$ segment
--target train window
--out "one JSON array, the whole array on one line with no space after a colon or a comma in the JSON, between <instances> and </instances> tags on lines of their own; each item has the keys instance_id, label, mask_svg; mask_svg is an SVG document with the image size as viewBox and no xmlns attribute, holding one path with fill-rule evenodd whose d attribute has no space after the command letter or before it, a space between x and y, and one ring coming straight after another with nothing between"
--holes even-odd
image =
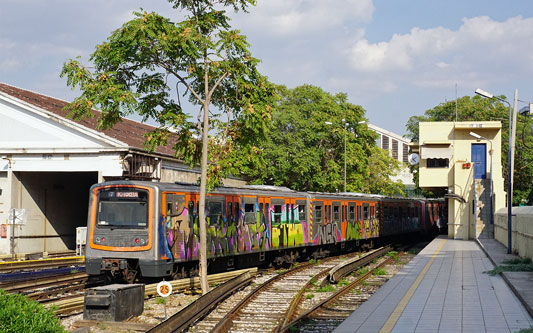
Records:
<instances>
[{"instance_id":1,"label":"train window","mask_svg":"<svg viewBox=\"0 0 533 333\"><path fill-rule=\"evenodd\" d=\"M211 225L215 224L219 224L223 213L223 207L221 202L208 202L208 211Z\"/></svg>"},{"instance_id":2,"label":"train window","mask_svg":"<svg viewBox=\"0 0 533 333\"><path fill-rule=\"evenodd\" d=\"M263 203L259 203L259 208L260 218L260 222L263 223L264 221L264 205Z\"/></svg>"},{"instance_id":3,"label":"train window","mask_svg":"<svg viewBox=\"0 0 533 333\"><path fill-rule=\"evenodd\" d=\"M269 214L270 212L269 203L266 203L265 206L265 213L266 221L264 222L268 223L270 220Z\"/></svg>"},{"instance_id":4,"label":"train window","mask_svg":"<svg viewBox=\"0 0 533 333\"><path fill-rule=\"evenodd\" d=\"M273 205L273 224L281 224L282 220L282 205Z\"/></svg>"},{"instance_id":5,"label":"train window","mask_svg":"<svg viewBox=\"0 0 533 333\"><path fill-rule=\"evenodd\" d=\"M97 222L98 226L108 226L114 228L122 227L127 228L146 228L148 225L148 195L147 191L127 188L127 190L109 189L100 190L99 195Z\"/></svg>"},{"instance_id":6,"label":"train window","mask_svg":"<svg viewBox=\"0 0 533 333\"><path fill-rule=\"evenodd\" d=\"M301 204L297 206L298 210L298 215L300 223L301 222L306 221L306 217L305 206Z\"/></svg>"},{"instance_id":7,"label":"train window","mask_svg":"<svg viewBox=\"0 0 533 333\"><path fill-rule=\"evenodd\" d=\"M230 218L231 218L233 210L232 204L233 203L229 202L227 204L227 211L226 209L227 217Z\"/></svg>"},{"instance_id":8,"label":"train window","mask_svg":"<svg viewBox=\"0 0 533 333\"><path fill-rule=\"evenodd\" d=\"M368 220L369 218L369 207L368 203L363 203L363 218L364 220Z\"/></svg>"},{"instance_id":9,"label":"train window","mask_svg":"<svg viewBox=\"0 0 533 333\"><path fill-rule=\"evenodd\" d=\"M239 219L240 217L240 211L239 204L240 203L236 202L234 204L234 218Z\"/></svg>"},{"instance_id":10,"label":"train window","mask_svg":"<svg viewBox=\"0 0 533 333\"><path fill-rule=\"evenodd\" d=\"M361 206L357 206L357 221L361 221L362 219L362 208Z\"/></svg>"},{"instance_id":11,"label":"train window","mask_svg":"<svg viewBox=\"0 0 533 333\"><path fill-rule=\"evenodd\" d=\"M194 214L194 205L193 201L189 201L188 205L189 213L190 214Z\"/></svg>"},{"instance_id":12,"label":"train window","mask_svg":"<svg viewBox=\"0 0 533 333\"><path fill-rule=\"evenodd\" d=\"M337 206L333 206L333 218L335 222L339 222L340 220L340 215L339 208L341 207Z\"/></svg>"},{"instance_id":13,"label":"train window","mask_svg":"<svg viewBox=\"0 0 533 333\"><path fill-rule=\"evenodd\" d=\"M251 203L245 203L244 205L245 215L244 219L246 223L250 224L256 222L255 209L255 204Z\"/></svg>"},{"instance_id":14,"label":"train window","mask_svg":"<svg viewBox=\"0 0 533 333\"><path fill-rule=\"evenodd\" d=\"M166 214L169 215L172 213L172 204L174 203L170 202L167 202Z\"/></svg>"},{"instance_id":15,"label":"train window","mask_svg":"<svg viewBox=\"0 0 533 333\"><path fill-rule=\"evenodd\" d=\"M295 212L296 206L292 204L290 205L291 209L291 222L294 223L295 221Z\"/></svg>"},{"instance_id":16,"label":"train window","mask_svg":"<svg viewBox=\"0 0 533 333\"><path fill-rule=\"evenodd\" d=\"M349 220L350 222L354 222L355 220L355 208L354 206L350 206L349 209Z\"/></svg>"},{"instance_id":17,"label":"train window","mask_svg":"<svg viewBox=\"0 0 533 333\"><path fill-rule=\"evenodd\" d=\"M315 219L318 223L322 223L323 221L322 210L322 206L320 205L315 205L314 210L315 210L314 217L315 215Z\"/></svg>"}]
</instances>

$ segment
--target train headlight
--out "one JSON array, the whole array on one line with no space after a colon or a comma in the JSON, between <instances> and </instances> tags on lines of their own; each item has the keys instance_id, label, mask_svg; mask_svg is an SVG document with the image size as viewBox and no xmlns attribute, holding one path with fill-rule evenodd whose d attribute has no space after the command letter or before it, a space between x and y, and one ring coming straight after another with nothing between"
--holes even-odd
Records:
<instances>
[{"instance_id":1,"label":"train headlight","mask_svg":"<svg viewBox=\"0 0 533 333\"><path fill-rule=\"evenodd\" d=\"M96 239L95 239L97 243L100 243L101 240L100 237L96 237Z\"/></svg>"}]
</instances>

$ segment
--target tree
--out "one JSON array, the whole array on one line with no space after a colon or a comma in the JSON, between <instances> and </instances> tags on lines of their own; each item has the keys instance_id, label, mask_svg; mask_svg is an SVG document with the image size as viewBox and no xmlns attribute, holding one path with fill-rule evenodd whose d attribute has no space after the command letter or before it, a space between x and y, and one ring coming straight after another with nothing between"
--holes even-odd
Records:
<instances>
[{"instance_id":1,"label":"tree","mask_svg":"<svg viewBox=\"0 0 533 333\"><path fill-rule=\"evenodd\" d=\"M246 11L247 7L255 4L255 0L169 0L175 9L185 11L187 15L184 21L175 23L155 13L135 12L136 17L112 33L107 41L97 46L90 58L95 68L84 67L77 59L66 62L61 75L67 77L67 84L74 88L79 87L82 94L66 107L76 119L93 115L92 108L99 108L102 112L99 121L99 128L110 128L123 117L132 113L140 114L144 120L155 119L159 126L153 131L146 134L146 145L150 150L173 141L177 156L193 166L201 160L202 170L200 184L199 215L200 243L200 270L202 293L208 292L207 280L205 202L207 188L216 184L225 174L238 172L249 162L238 158L237 154L253 151L255 143L264 136L269 115L268 101L273 95L273 91L265 77L261 76L256 68L259 60L251 56L246 38L237 30L231 30L226 12L214 8L219 5ZM181 108L179 86L184 86L182 95L199 107L197 123ZM210 114L210 105L214 106L219 110Z\"/></svg>"},{"instance_id":2,"label":"tree","mask_svg":"<svg viewBox=\"0 0 533 333\"><path fill-rule=\"evenodd\" d=\"M261 155L264 165L249 171L254 182L283 186L302 191L320 191L331 192L342 191L344 187L344 138L346 134L347 191L390 194L401 192L403 185L389 181L389 176L398 170L398 163L375 145L377 135L365 125L357 122L364 120L364 108L348 103L346 94L339 93L332 95L315 86L304 85L291 89L281 86L276 87L280 98L272 110L272 128L268 137L260 146ZM343 118L349 125L344 128ZM334 123L327 126L326 121Z\"/></svg>"},{"instance_id":3,"label":"tree","mask_svg":"<svg viewBox=\"0 0 533 333\"><path fill-rule=\"evenodd\" d=\"M533 119L528 118L518 115L516 144L515 151L515 160L513 194L513 204L517 205L525 200L533 204L533 189L530 184L533 184L533 137L531 132ZM461 97L457 101L457 121L484 121L497 120L502 121L502 161L503 177L507 183L508 176L508 137L508 109L506 105L495 99L487 99L477 95L472 97L468 96ZM456 106L455 101L450 101L439 105L426 111L424 115L410 117L406 126L409 134L407 135L414 141L418 141L419 130L418 123L421 121L455 121L456 117ZM505 100L505 95L499 97Z\"/></svg>"}]
</instances>

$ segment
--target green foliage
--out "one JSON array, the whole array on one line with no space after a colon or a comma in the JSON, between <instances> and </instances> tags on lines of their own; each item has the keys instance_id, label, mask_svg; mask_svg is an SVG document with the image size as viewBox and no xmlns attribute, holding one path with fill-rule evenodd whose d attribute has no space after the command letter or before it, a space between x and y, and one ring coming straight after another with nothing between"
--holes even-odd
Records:
<instances>
[{"instance_id":1,"label":"green foliage","mask_svg":"<svg viewBox=\"0 0 533 333\"><path fill-rule=\"evenodd\" d=\"M522 329L517 332L519 333L533 333L533 326L529 327L531 328Z\"/></svg>"},{"instance_id":2,"label":"green foliage","mask_svg":"<svg viewBox=\"0 0 533 333\"><path fill-rule=\"evenodd\" d=\"M385 152L377 147L375 143L377 135L364 124L357 123L364 120L364 108L347 102L347 95L342 93L333 95L316 86L304 85L291 89L281 86L276 87L279 98L272 111L272 128L268 137L260 145L264 166L249 171L254 182L288 187L299 191L322 191L329 192L344 191L344 143L346 137L346 165L347 191L390 194L402 192L403 184L390 182L389 176L398 170L398 163ZM326 121L333 123L329 126Z\"/></svg>"},{"instance_id":3,"label":"green foliage","mask_svg":"<svg viewBox=\"0 0 533 333\"><path fill-rule=\"evenodd\" d=\"M374 270L372 274L376 276L388 275L386 274L388 274L386 270L382 268L378 268L374 269Z\"/></svg>"},{"instance_id":4,"label":"green foliage","mask_svg":"<svg viewBox=\"0 0 533 333\"><path fill-rule=\"evenodd\" d=\"M506 271L525 272L533 272L533 264L531 258L525 258L521 259L518 258L514 259L503 260L502 265L497 266L492 270L484 272L492 276L497 275L501 273Z\"/></svg>"},{"instance_id":5,"label":"green foliage","mask_svg":"<svg viewBox=\"0 0 533 333\"><path fill-rule=\"evenodd\" d=\"M336 289L333 285L327 284L321 287L316 290L318 292L334 292Z\"/></svg>"},{"instance_id":6,"label":"green foliage","mask_svg":"<svg viewBox=\"0 0 533 333\"><path fill-rule=\"evenodd\" d=\"M515 153L514 180L513 189L513 204L517 205L521 202L526 202L530 205L533 205L533 170L533 137L532 132L533 119L518 115L517 122ZM457 121L502 121L502 161L503 177L507 182L508 164L508 146L509 110L506 104L502 103L496 99L487 99L477 95L472 97L465 96L457 100ZM456 117L456 106L455 101L450 101L439 105L431 109L427 110L423 116L411 116L406 125L408 136L414 141L419 141L419 129L418 124L422 121L455 121ZM443 193L433 193L425 192L425 196L442 196ZM414 172L416 185L418 183L418 174ZM417 170L419 166L413 166L412 171ZM505 96L499 96L500 98L505 99Z\"/></svg>"},{"instance_id":7,"label":"green foliage","mask_svg":"<svg viewBox=\"0 0 533 333\"><path fill-rule=\"evenodd\" d=\"M155 303L158 304L163 304L165 303L165 299L162 297L158 297L155 299Z\"/></svg>"},{"instance_id":8,"label":"green foliage","mask_svg":"<svg viewBox=\"0 0 533 333\"><path fill-rule=\"evenodd\" d=\"M155 150L161 145L172 145L176 152L176 156L192 166L199 164L202 153L202 144L197 138L202 136L202 114L209 111L210 104L217 108L217 112L210 113L209 159L211 163L208 171L211 187L218 183L222 177L230 173L237 175L258 163L257 145L265 136L270 118L269 103L273 102L274 91L269 82L255 69L259 61L251 55L246 37L237 30L230 30L229 18L224 11L214 8L222 5L244 10L250 5L255 5L255 0L204 0L198 1L170 0L176 9L190 13L183 22L174 22L153 12L134 12L135 17L113 32L107 41L97 46L90 58L95 67L91 69L81 64L79 60L69 60L64 64L61 76L66 76L69 87L80 89L81 95L66 107L75 119L95 116L93 109L101 110L98 120L99 129L112 128L123 117L133 113L139 114L144 120L153 119L158 123L158 127L146 135L146 149ZM185 98L198 106L198 119L192 119L182 108L179 98Z\"/></svg>"},{"instance_id":9,"label":"green foliage","mask_svg":"<svg viewBox=\"0 0 533 333\"><path fill-rule=\"evenodd\" d=\"M315 295L311 293L310 294L306 294L305 298L307 299L311 299L314 298Z\"/></svg>"},{"instance_id":10,"label":"green foliage","mask_svg":"<svg viewBox=\"0 0 533 333\"><path fill-rule=\"evenodd\" d=\"M17 294L8 294L3 290L0 289L0 332L11 332L15 333L22 332L66 332L58 319L51 310L46 309L38 303L24 296Z\"/></svg>"}]
</instances>

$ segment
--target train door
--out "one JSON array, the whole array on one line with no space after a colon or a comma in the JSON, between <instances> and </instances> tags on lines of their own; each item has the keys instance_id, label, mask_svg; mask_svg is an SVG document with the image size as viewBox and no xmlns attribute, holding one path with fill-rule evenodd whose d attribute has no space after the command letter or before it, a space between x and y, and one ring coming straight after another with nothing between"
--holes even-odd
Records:
<instances>
[{"instance_id":1,"label":"train door","mask_svg":"<svg viewBox=\"0 0 533 333\"><path fill-rule=\"evenodd\" d=\"M284 198L270 198L271 206L271 220L272 242L272 248L278 248L283 247L285 243L284 235L282 231L284 226L287 222L287 216Z\"/></svg>"},{"instance_id":2,"label":"train door","mask_svg":"<svg viewBox=\"0 0 533 333\"><path fill-rule=\"evenodd\" d=\"M363 238L364 238L363 224L362 211L362 201L361 203L360 201L356 203L356 221L359 227L359 233L362 239Z\"/></svg>"},{"instance_id":3,"label":"train door","mask_svg":"<svg viewBox=\"0 0 533 333\"><path fill-rule=\"evenodd\" d=\"M227 195L225 198L226 204L226 208L225 212L226 216L225 227L226 225L225 231L227 246L228 250L226 251L230 254L234 254L238 252L238 248L237 229L240 213L240 200L238 196Z\"/></svg>"},{"instance_id":4,"label":"train door","mask_svg":"<svg viewBox=\"0 0 533 333\"><path fill-rule=\"evenodd\" d=\"M266 249L270 248L272 244L270 235L272 235L271 230L272 224L271 226L270 205L270 198L264 197L258 197L259 211L259 218L260 224L264 230L262 236L263 244Z\"/></svg>"},{"instance_id":5,"label":"train door","mask_svg":"<svg viewBox=\"0 0 533 333\"><path fill-rule=\"evenodd\" d=\"M320 237L320 231L325 222L325 210L324 201L312 201L312 224L311 228L312 236L312 241L314 245L319 245Z\"/></svg>"},{"instance_id":6,"label":"train door","mask_svg":"<svg viewBox=\"0 0 533 333\"><path fill-rule=\"evenodd\" d=\"M357 224L356 213L356 202L349 202L348 205L347 227L347 229L346 240L350 240L359 239L360 237L360 230L358 222Z\"/></svg>"},{"instance_id":7,"label":"train door","mask_svg":"<svg viewBox=\"0 0 533 333\"><path fill-rule=\"evenodd\" d=\"M342 205L340 201L333 201L332 204L332 213L331 234L335 240L335 242L340 242L341 240L342 217Z\"/></svg>"},{"instance_id":8,"label":"train door","mask_svg":"<svg viewBox=\"0 0 533 333\"><path fill-rule=\"evenodd\" d=\"M342 201L341 204L341 240L344 241L347 239L347 233L348 213L348 202L346 201Z\"/></svg>"},{"instance_id":9,"label":"train door","mask_svg":"<svg viewBox=\"0 0 533 333\"><path fill-rule=\"evenodd\" d=\"M296 199L295 202L294 215L295 213L295 225L294 223L295 233L294 235L295 239L295 244L300 245L307 245L309 242L309 218L307 215L307 200L303 199Z\"/></svg>"},{"instance_id":10,"label":"train door","mask_svg":"<svg viewBox=\"0 0 533 333\"><path fill-rule=\"evenodd\" d=\"M163 195L162 207L164 207L162 211L164 227L164 233L166 253L166 259L171 256L174 261L185 260L185 252L180 251L182 248L186 248L189 234L191 230L189 226L189 219L187 209L187 197L185 193L171 193L165 192ZM162 257L165 253L161 253Z\"/></svg>"}]
</instances>

